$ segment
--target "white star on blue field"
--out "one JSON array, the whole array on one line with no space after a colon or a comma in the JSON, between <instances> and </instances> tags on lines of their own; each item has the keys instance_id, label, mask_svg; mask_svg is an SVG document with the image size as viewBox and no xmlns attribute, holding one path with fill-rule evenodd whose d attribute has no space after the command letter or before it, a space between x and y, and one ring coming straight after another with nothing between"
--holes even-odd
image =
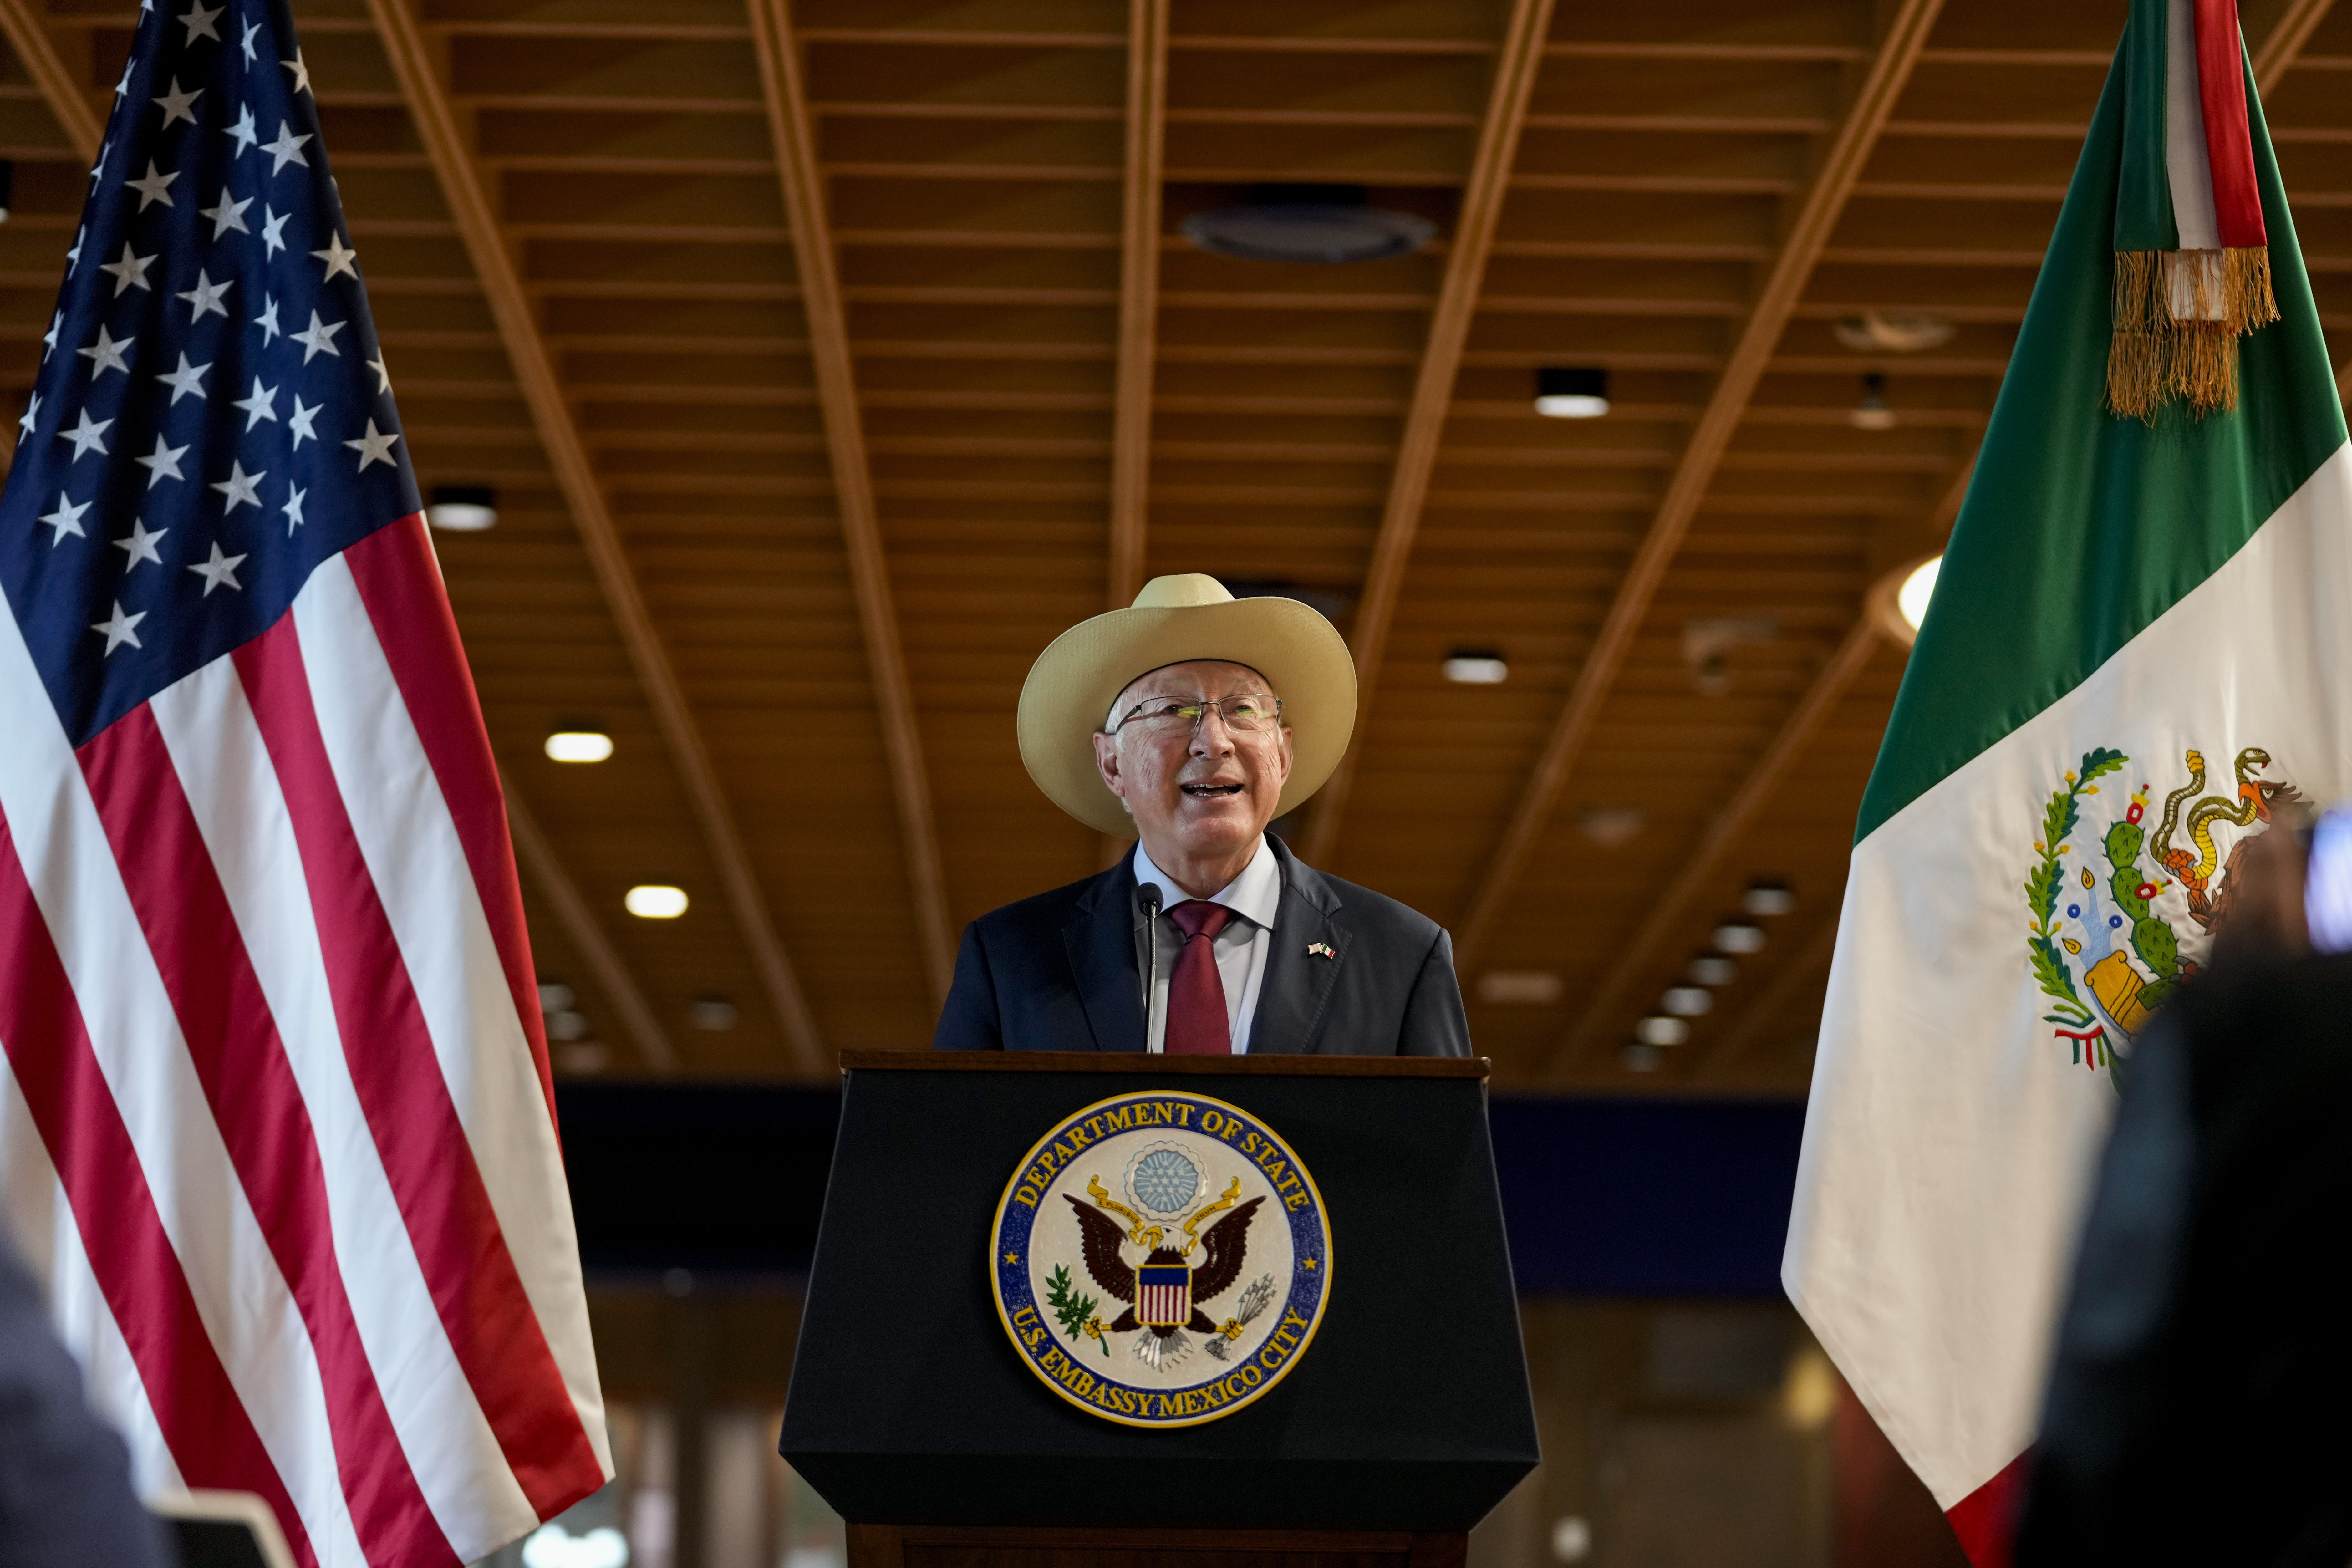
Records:
<instances>
[{"instance_id":1,"label":"white star on blue field","mask_svg":"<svg viewBox=\"0 0 2352 1568\"><path fill-rule=\"evenodd\" d=\"M421 505L358 265L321 142L310 79L283 0L150 0L126 68L75 239L0 510L0 585L24 630L44 683L76 745L166 687L276 624L317 564Z\"/></svg>"}]
</instances>

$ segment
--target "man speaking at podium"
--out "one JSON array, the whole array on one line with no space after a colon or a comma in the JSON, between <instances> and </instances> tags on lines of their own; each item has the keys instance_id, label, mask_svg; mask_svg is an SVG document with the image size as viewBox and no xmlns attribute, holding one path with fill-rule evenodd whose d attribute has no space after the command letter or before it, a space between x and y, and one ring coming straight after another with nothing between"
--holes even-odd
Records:
<instances>
[{"instance_id":1,"label":"man speaking at podium","mask_svg":"<svg viewBox=\"0 0 2352 1568\"><path fill-rule=\"evenodd\" d=\"M1139 840L1134 852L1096 877L995 910L967 927L935 1039L936 1048L1448 1056L1468 1055L1467 1029L1447 932L1404 904L1307 868L1265 826L1309 798L1339 763L1352 732L1357 695L1352 662L1339 633L1312 607L1285 597L1234 598L1213 577L1192 574L1154 578L1129 608L1096 616L1062 634L1034 663L1017 711L1021 753L1031 776L1055 804L1091 828Z\"/></svg>"}]
</instances>

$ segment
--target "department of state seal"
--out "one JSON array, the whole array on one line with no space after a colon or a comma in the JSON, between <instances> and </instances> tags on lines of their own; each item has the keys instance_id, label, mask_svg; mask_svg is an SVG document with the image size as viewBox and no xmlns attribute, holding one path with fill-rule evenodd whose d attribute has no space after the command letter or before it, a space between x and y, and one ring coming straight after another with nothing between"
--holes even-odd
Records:
<instances>
[{"instance_id":1,"label":"department of state seal","mask_svg":"<svg viewBox=\"0 0 2352 1568\"><path fill-rule=\"evenodd\" d=\"M1151 1090L1123 1095L1078 1110L1038 1141L1014 1172L997 1210L992 1272L999 1314L1017 1352L1054 1393L1094 1415L1135 1426L1186 1426L1230 1415L1277 1384L1306 1351L1319 1326L1329 1287L1331 1247L1328 1218L1316 1185L1287 1145L1256 1117L1222 1100L1184 1091Z\"/></svg>"}]
</instances>

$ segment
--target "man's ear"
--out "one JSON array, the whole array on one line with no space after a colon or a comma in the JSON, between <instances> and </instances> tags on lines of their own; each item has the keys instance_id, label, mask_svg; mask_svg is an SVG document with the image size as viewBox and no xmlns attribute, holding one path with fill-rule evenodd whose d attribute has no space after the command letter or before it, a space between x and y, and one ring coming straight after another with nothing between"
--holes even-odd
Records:
<instances>
[{"instance_id":1,"label":"man's ear","mask_svg":"<svg viewBox=\"0 0 2352 1568\"><path fill-rule=\"evenodd\" d=\"M1118 744L1115 737L1097 731L1091 735L1098 774L1108 788L1124 803L1124 792L1118 768Z\"/></svg>"}]
</instances>

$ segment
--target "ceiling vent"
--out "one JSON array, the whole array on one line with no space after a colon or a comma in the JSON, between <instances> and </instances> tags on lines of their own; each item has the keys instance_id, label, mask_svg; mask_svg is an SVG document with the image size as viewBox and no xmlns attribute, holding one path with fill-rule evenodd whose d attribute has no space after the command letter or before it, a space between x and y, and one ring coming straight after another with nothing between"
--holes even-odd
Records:
<instances>
[{"instance_id":1,"label":"ceiling vent","mask_svg":"<svg viewBox=\"0 0 2352 1568\"><path fill-rule=\"evenodd\" d=\"M1420 216L1369 205L1368 192L1360 185L1266 184L1253 188L1245 204L1193 215L1181 222L1181 230L1192 242L1209 251L1248 259L1297 263L1337 264L1387 259L1416 252L1436 235L1435 225Z\"/></svg>"}]
</instances>

